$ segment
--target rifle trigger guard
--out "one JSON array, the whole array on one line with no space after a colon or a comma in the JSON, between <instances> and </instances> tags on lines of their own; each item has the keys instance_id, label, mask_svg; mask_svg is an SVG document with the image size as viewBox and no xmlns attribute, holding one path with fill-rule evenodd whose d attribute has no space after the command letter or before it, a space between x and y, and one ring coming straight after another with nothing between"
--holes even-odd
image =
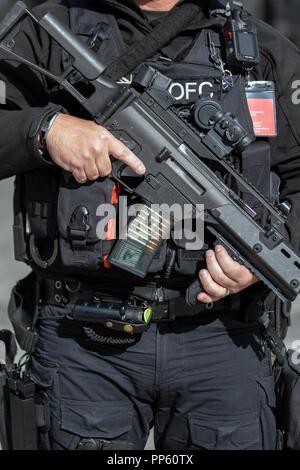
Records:
<instances>
[{"instance_id":1,"label":"rifle trigger guard","mask_svg":"<svg viewBox=\"0 0 300 470\"><path fill-rule=\"evenodd\" d=\"M112 169L111 173L110 178L121 184L122 186L128 193L133 194L134 194L135 190L136 189L132 188L125 183L121 178L123 170L125 169L127 165L124 163L123 162L120 166L120 162L117 160L116 159L116 163L112 162Z\"/></svg>"}]
</instances>

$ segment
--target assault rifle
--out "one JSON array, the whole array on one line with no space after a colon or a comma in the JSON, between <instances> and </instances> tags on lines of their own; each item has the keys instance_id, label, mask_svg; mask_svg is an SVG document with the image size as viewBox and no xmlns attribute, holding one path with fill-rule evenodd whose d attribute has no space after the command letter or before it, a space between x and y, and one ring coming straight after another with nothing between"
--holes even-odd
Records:
<instances>
[{"instance_id":1,"label":"assault rifle","mask_svg":"<svg viewBox=\"0 0 300 470\"><path fill-rule=\"evenodd\" d=\"M230 113L224 113L219 103L212 100L199 100L194 106L192 123L182 119L175 111L173 98L169 93L170 79L152 68L142 67L131 87L123 87L106 79L103 74L105 68L95 53L81 42L74 34L49 12L38 20L23 2L17 2L0 26L0 48L8 60L20 61L57 82L75 98L90 114L96 123L106 127L113 135L123 141L144 163L147 170L145 176L133 187L127 185L124 176L124 163L114 160L111 178L121 183L128 192L140 197L145 203L137 218L129 223L127 239L117 241L109 258L112 264L141 277L145 277L149 266L162 241L164 229L161 213L155 213L160 236L151 240L141 229L152 215L152 205L164 203L171 206L175 203L192 205L195 214L200 204L205 206L204 218L207 230L215 237L216 243L222 244L233 258L246 266L254 273L282 300L295 300L300 288L300 259L284 236L285 206L274 207L243 178L230 163L228 157L235 151L242 152L253 140ZM49 34L72 58L71 66L60 76L55 75L15 53L14 48L18 25L25 16L29 17ZM266 227L257 223L255 211L250 207L234 192L225 185L208 166L208 162L216 162L223 170L232 176L241 191L249 193L264 209L268 214ZM84 96L70 83L69 78L73 71L79 72L92 88L88 96ZM188 292L188 302L196 303L196 294L202 288L197 280Z\"/></svg>"}]
</instances>

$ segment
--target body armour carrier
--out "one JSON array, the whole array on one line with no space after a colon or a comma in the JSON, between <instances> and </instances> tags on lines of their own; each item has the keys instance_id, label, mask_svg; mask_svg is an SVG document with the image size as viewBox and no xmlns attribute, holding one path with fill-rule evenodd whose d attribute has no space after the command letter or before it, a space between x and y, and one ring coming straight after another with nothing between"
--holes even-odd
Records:
<instances>
[{"instance_id":1,"label":"body armour carrier","mask_svg":"<svg viewBox=\"0 0 300 470\"><path fill-rule=\"evenodd\" d=\"M101 204L111 204L117 209L121 189L108 178L102 178L79 185L73 178L67 178L59 168L53 166L39 169L17 178L15 205L15 236L16 258L26 262L34 268L73 274L94 275L113 272L115 268L110 268L107 258L113 245L116 221L113 216L109 217L101 211ZM167 48L146 62L173 80L169 90L175 99L178 111L185 119L189 114L192 106L200 96L212 97L220 101L225 112L233 113L245 129L253 135L253 126L247 103L245 92L245 78L242 71L225 71L225 78L220 69L216 67L212 57L212 50L222 57L224 55L220 33L217 27L200 30L188 51L174 57L167 57ZM116 21L113 16L84 8L85 2L71 2L70 15L70 25L72 30L97 53L103 64L109 64L127 51ZM279 186L270 183L270 149L266 141L260 139L249 146L235 163L248 179L256 185L259 190L273 201ZM185 250L179 240L171 240L164 244L151 265L149 273L162 273L168 257L170 245L175 246L176 256L173 272L192 277L204 260L204 251L207 245L200 251ZM106 239L99 239L97 232L102 223L106 228ZM126 86L132 82L132 74L119 80ZM71 83L77 84L83 79L75 72ZM228 186L233 188L233 184L226 175L220 175ZM69 64L69 56L64 53L63 58L65 69ZM248 195L243 193L244 201L253 204ZM271 186L276 188L271 195L270 190ZM259 207L254 207L259 214Z\"/></svg>"}]
</instances>

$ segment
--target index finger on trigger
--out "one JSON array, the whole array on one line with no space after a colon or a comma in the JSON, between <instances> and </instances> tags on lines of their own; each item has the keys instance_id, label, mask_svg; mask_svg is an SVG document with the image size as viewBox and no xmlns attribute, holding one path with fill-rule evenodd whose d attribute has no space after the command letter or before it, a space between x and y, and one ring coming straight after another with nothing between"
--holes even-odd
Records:
<instances>
[{"instance_id":1,"label":"index finger on trigger","mask_svg":"<svg viewBox=\"0 0 300 470\"><path fill-rule=\"evenodd\" d=\"M121 142L115 138L113 138L110 143L109 148L109 153L117 159L122 161L132 169L136 173L141 175L145 173L146 169L144 165L140 159L130 150Z\"/></svg>"}]
</instances>

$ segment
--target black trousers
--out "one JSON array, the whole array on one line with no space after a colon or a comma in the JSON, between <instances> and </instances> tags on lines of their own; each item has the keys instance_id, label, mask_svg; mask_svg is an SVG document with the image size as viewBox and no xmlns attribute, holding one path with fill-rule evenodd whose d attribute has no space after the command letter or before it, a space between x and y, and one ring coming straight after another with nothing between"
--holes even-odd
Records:
<instances>
[{"instance_id":1,"label":"black trousers","mask_svg":"<svg viewBox=\"0 0 300 470\"><path fill-rule=\"evenodd\" d=\"M131 336L124 333L117 333L112 337L111 332L105 328L79 324L66 318L66 309L46 305L41 312L38 325L40 335L36 350L31 359L31 374L34 381L48 394L51 414L51 430L39 435L40 449L72 449L88 447L98 449L143 449L147 440L150 428L154 426L156 449L164 450L205 449L276 449L276 427L274 415L275 397L269 350L264 351L259 327L256 323L246 324L235 319L227 311L221 314L207 313L187 319L181 318L171 322L152 323L148 331L142 334Z\"/></svg>"}]
</instances>

